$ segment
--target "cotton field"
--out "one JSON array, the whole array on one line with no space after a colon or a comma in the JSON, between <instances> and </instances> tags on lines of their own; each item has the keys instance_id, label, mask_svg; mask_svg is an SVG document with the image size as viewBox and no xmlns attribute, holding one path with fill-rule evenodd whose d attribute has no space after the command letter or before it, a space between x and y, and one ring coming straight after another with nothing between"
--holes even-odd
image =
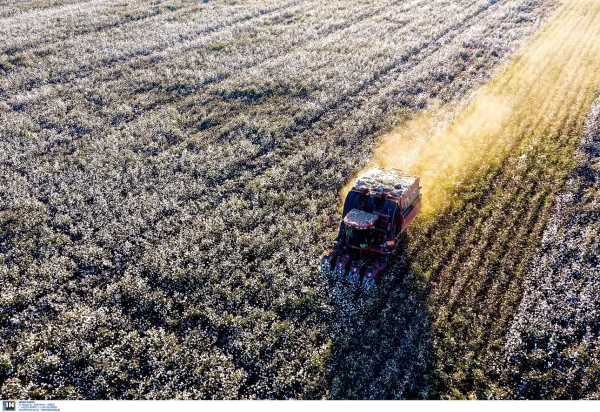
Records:
<instances>
[{"instance_id":1,"label":"cotton field","mask_svg":"<svg viewBox=\"0 0 600 412\"><path fill-rule=\"evenodd\" d=\"M189 399L594 398L600 395L598 284L598 151L600 103L591 104L600 85L580 82L573 96L547 104L557 112L528 109L515 114L515 139L489 146L448 176L423 189L432 199L447 198L415 221L383 284L365 295L331 281L316 265L338 230L342 188L376 158L376 145L433 106L460 107L514 64L556 15L570 17L562 2L551 0L408 0L404 1L120 0L8 0L0 8L0 399ZM582 10L582 30L597 26L598 0L580 0L570 10ZM538 131L539 119L553 116L562 120ZM529 83L513 101L537 95ZM590 40L581 60L597 50ZM561 44L567 54L574 38Z\"/></svg>"},{"instance_id":2,"label":"cotton field","mask_svg":"<svg viewBox=\"0 0 600 412\"><path fill-rule=\"evenodd\" d=\"M599 378L600 361L599 357L600 333L599 316L600 284L598 262L600 251L598 229L600 206L598 192L600 177L600 100L597 100L589 113L580 145L576 154L576 166L567 183L567 189L556 201L555 212L545 231L540 252L525 283L524 297L512 322L498 367L512 397L527 397L596 398L600 397Z\"/></svg>"}]
</instances>

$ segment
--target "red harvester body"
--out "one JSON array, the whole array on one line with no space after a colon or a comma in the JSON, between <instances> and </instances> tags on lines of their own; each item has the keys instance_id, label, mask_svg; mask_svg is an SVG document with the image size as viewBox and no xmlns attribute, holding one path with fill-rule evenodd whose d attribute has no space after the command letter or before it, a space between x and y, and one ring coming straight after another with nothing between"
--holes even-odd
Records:
<instances>
[{"instance_id":1,"label":"red harvester body","mask_svg":"<svg viewBox=\"0 0 600 412\"><path fill-rule=\"evenodd\" d=\"M397 170L371 169L358 179L345 199L340 228L338 235L334 241L332 250L321 259L320 268L328 272L333 270L335 276L361 283L369 287L379 283L382 275L389 263L390 256L397 248L402 234L421 208L421 199L419 177L406 174Z\"/></svg>"}]
</instances>

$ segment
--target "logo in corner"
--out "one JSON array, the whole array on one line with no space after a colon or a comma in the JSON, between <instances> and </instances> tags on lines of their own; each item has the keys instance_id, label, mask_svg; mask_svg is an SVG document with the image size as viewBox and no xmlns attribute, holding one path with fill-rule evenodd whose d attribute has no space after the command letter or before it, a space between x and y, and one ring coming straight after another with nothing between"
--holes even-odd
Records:
<instances>
[{"instance_id":1,"label":"logo in corner","mask_svg":"<svg viewBox=\"0 0 600 412\"><path fill-rule=\"evenodd\" d=\"M3 401L3 411L16 411L16 401Z\"/></svg>"}]
</instances>

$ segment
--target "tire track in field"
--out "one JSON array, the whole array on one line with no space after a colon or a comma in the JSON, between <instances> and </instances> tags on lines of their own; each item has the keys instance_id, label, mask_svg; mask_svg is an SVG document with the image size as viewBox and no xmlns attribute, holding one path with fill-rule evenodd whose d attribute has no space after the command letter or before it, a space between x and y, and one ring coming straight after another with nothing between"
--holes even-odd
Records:
<instances>
[{"instance_id":1,"label":"tire track in field","mask_svg":"<svg viewBox=\"0 0 600 412\"><path fill-rule=\"evenodd\" d=\"M441 33L423 43L417 50L412 50L400 56L387 66L378 71L377 75L365 81L352 90L340 96L320 109L318 113L310 117L296 119L293 126L282 131L286 138L285 143L280 143L273 147L264 148L255 155L250 156L229 169L231 172L224 176L218 176L216 180L231 179L243 173L249 164L251 170L267 171L264 167L256 164L262 158L269 155L272 150L276 150L284 144L290 144L289 139L301 140L308 131L319 128L321 124L336 124L341 113L355 113L372 100L377 100L379 95L383 92L391 94L395 78L407 71L417 72L419 67L427 68L427 61L443 51L449 44L441 44L441 39L450 39L450 43L460 39L460 35L468 29L469 24L477 20L479 15L499 3L491 3L478 8L458 23L448 28ZM293 157L293 152L288 155Z\"/></svg>"},{"instance_id":2,"label":"tire track in field","mask_svg":"<svg viewBox=\"0 0 600 412\"><path fill-rule=\"evenodd\" d=\"M112 2L106 5L104 9L114 8L113 14L121 15L123 21L115 22L108 22L93 26L86 30L64 32L58 37L45 37L34 42L20 44L16 46L11 46L0 52L11 55L24 50L26 59L29 55L44 56L73 47L68 41L75 40L74 44L81 43L88 40L87 38L98 36L101 31L103 36L113 30L126 27L125 34L154 24L156 29L159 25L175 20L181 26L186 26L190 34L186 35L180 32L176 33L178 38L173 44L159 45L153 49L152 53L158 53L171 48L175 48L177 44L193 43L194 39L203 34L217 32L245 21L249 21L261 16L269 15L280 10L285 10L292 6L301 6L311 0L298 0L291 2L283 3L279 6L270 6L264 3L257 3L253 8L259 12L249 15L245 10L236 13L242 17L208 26L201 30L194 31L194 26L188 22L184 25L182 23L188 20L194 21L203 9L193 8L194 4L177 3L178 0L172 0L174 3L161 3L153 9L149 8L147 3L140 2L138 7L134 9L128 8L125 15L120 14L117 7L124 7L130 5ZM46 82L48 83L30 85L26 84L19 85L16 89L29 91L57 82ZM149 53L141 53L129 58L125 56L124 63L140 55L147 56ZM103 62L107 64L119 63L114 58ZM142 9L146 5L146 13L138 15L134 14ZM19 66L8 73L18 73ZM217 14L220 10L209 10L210 13ZM7 18L7 23L13 22L14 18ZM169 9L169 15L165 14L164 8ZM74 80L86 76L74 76ZM181 4L180 7L170 5ZM204 6L211 7L212 3ZM98 47L94 43L91 47ZM55 50L51 53L48 49ZM266 8L260 8L263 4ZM58 45L58 41L64 41Z\"/></svg>"},{"instance_id":3,"label":"tire track in field","mask_svg":"<svg viewBox=\"0 0 600 412\"><path fill-rule=\"evenodd\" d=\"M208 85L226 80L227 78L231 77L232 73L225 75L213 76L203 81L184 94L177 94L165 97L159 96L153 101L149 97L150 102L145 105L142 109L133 113L122 122L124 125L132 122L141 117L150 117L165 104L173 104L177 103L184 104L188 96L197 92ZM352 26L366 19L372 17L383 10L388 6L383 6L371 11L366 11L356 16L350 26ZM283 55L272 55L279 60L285 61L285 56L293 52L299 47L304 47L300 44L295 47L288 48ZM337 25L333 31L329 31L326 38L334 35L337 31L348 28L348 25ZM40 105L43 104L47 106L52 104L44 99L40 99L36 103ZM59 96L65 97L65 91L59 89ZM34 111L34 107L28 107L28 111ZM89 139L96 139L97 135L92 135ZM398 0L392 3L395 4L402 2ZM107 123L105 127L110 128L110 124ZM96 79L91 79L90 82L98 81ZM257 64L263 64L264 60L259 63ZM107 122L111 120L103 119ZM70 89L66 92L72 92Z\"/></svg>"},{"instance_id":4,"label":"tire track in field","mask_svg":"<svg viewBox=\"0 0 600 412\"><path fill-rule=\"evenodd\" d=\"M445 37L458 38L463 31L467 29L468 23L476 19L479 15L491 6L488 4L475 10L458 23L448 28L441 33L423 43L418 47L418 51L411 50L399 56L388 65L378 70L377 74L361 83L355 88L337 97L328 104L319 109L318 113L312 116L306 116L296 119L291 127L285 129L281 133L287 138L298 138L307 131L318 126L322 121L330 121L332 117L338 117L341 110L345 112L359 110L364 103L375 96L380 90L389 88L385 86L381 87L382 83L387 85L388 80L393 81L401 67L405 70L415 70L428 58L443 50L444 46L438 42ZM244 163L259 159L279 146L262 149L254 156L243 160ZM223 178L230 179L244 172L239 168L234 166L231 173ZM175 98L162 102L162 104L184 102L183 98L179 99ZM160 108L160 104L152 104L151 109ZM221 139L226 137L227 132L216 138ZM409 62L405 68L401 64Z\"/></svg>"},{"instance_id":5,"label":"tire track in field","mask_svg":"<svg viewBox=\"0 0 600 412\"><path fill-rule=\"evenodd\" d=\"M144 106L142 110L125 119L124 123L130 122L144 114L146 116L161 105L185 101L185 98L202 90L208 85L226 80L234 73L229 73L209 77L195 84L184 93L165 97L157 96L156 100ZM328 38L340 31L356 25L366 19L374 17L392 5L397 5L402 0L397 0L371 10L367 9L355 15L348 24L340 25L334 25L333 30L328 30L324 38ZM202 44L197 44L197 39L188 39L181 43L181 50L176 46L167 47L153 51L150 55L143 55L149 58L166 58L171 54L177 53L180 55L195 49L206 46L207 40L202 38ZM85 70L81 69L79 74L75 77L71 77L67 80L26 86L27 79L17 88L29 91L34 91L50 85L61 84L83 79L91 83L104 80L93 77L88 80L86 76L93 74L93 67L89 67ZM107 72L101 72L105 79L111 80L134 58L140 56L134 56L126 59L113 59L105 67L114 70ZM262 65L266 61L277 59L283 61L285 57L301 47L305 47L305 43L300 43L288 48L281 54L272 53L270 57L257 63L240 65L237 70L252 68L257 65ZM36 103L41 104L49 98L56 98L57 96L47 96L55 89L46 89L37 99ZM302 11L306 7L301 1L286 3L297 7L293 8L294 12ZM260 17L267 16L280 9L274 9L260 15ZM64 95L66 91L58 90L58 96ZM3 92L7 95L7 91L0 88L0 96ZM152 94L148 92L148 100L152 100ZM288 10L287 6L281 6L281 10ZM212 34L214 29L207 29ZM239 21L247 21L247 18ZM220 30L214 33L218 34Z\"/></svg>"}]
</instances>

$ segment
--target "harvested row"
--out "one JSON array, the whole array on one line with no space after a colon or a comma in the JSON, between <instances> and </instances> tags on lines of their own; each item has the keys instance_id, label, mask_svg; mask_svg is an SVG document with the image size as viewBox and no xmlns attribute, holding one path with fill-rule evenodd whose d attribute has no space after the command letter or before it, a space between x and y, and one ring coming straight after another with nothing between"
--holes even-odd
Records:
<instances>
[{"instance_id":1,"label":"harvested row","mask_svg":"<svg viewBox=\"0 0 600 412\"><path fill-rule=\"evenodd\" d=\"M600 332L598 303L600 296L598 261L600 250L597 233L600 216L599 198L600 116L600 101L596 100L587 118L582 140L575 157L576 162L566 186L567 190L558 197L542 239L540 250L535 258L536 264L525 280L523 298L510 325L502 355L498 356L496 373L500 376L500 384L496 396L519 398L572 399L585 398L597 399L600 395L600 382L598 353Z\"/></svg>"}]
</instances>

